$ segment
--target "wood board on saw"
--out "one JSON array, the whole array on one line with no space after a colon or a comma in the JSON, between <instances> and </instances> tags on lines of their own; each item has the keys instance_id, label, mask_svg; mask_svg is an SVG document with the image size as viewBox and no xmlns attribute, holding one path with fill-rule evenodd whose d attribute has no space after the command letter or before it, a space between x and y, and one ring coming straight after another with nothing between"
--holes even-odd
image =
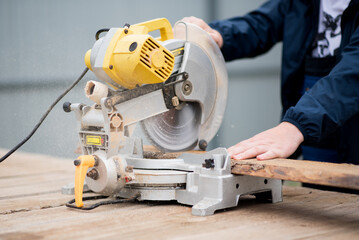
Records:
<instances>
[{"instance_id":1,"label":"wood board on saw","mask_svg":"<svg viewBox=\"0 0 359 240\"><path fill-rule=\"evenodd\" d=\"M333 163L285 159L276 159L263 161L259 161L255 159L245 160L232 160L232 174L239 174L263 177L268 178L272 178L316 184L354 189L359 190L359 166L351 164L337 164Z\"/></svg>"}]
</instances>

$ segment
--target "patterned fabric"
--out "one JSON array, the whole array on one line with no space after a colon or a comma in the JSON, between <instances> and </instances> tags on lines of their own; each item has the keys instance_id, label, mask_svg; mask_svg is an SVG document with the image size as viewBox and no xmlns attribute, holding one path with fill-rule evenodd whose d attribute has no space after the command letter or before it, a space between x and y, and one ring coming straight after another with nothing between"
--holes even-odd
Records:
<instances>
[{"instance_id":1,"label":"patterned fabric","mask_svg":"<svg viewBox=\"0 0 359 240\"><path fill-rule=\"evenodd\" d=\"M318 28L318 33L314 41L313 46L312 56L315 57L321 58L329 56L334 56L338 49L340 45L341 39L341 18L344 11L349 5L350 0L321 0L320 3L319 21Z\"/></svg>"}]
</instances>

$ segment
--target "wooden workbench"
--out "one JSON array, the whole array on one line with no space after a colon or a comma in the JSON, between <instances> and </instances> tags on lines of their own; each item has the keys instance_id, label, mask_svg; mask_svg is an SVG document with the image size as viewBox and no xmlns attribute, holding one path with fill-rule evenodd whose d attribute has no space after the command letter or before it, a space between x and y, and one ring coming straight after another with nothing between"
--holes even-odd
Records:
<instances>
[{"instance_id":1,"label":"wooden workbench","mask_svg":"<svg viewBox=\"0 0 359 240\"><path fill-rule=\"evenodd\" d=\"M284 201L276 204L260 203L251 198L241 199L238 208L216 212L214 216L202 217L192 216L190 207L174 203L142 202L103 206L88 212L66 208L63 204L74 197L61 194L61 187L74 179L74 168L72 160L34 154L16 153L0 165L0 239L149 239L302 239L359 239L359 195L354 195L314 190L298 187L283 187ZM0 155L4 155L5 151L0 151Z\"/></svg>"}]
</instances>

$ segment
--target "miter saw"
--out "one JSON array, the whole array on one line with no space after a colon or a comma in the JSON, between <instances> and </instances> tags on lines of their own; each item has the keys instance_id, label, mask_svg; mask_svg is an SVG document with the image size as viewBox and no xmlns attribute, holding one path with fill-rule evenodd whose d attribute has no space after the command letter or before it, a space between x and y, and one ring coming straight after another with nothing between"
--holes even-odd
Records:
<instances>
[{"instance_id":1,"label":"miter saw","mask_svg":"<svg viewBox=\"0 0 359 240\"><path fill-rule=\"evenodd\" d=\"M213 214L215 210L237 206L240 195L252 194L268 197L272 202L282 201L281 181L248 176L231 175L231 158L224 147L205 152L208 143L218 131L224 114L227 96L227 75L223 57L217 45L207 33L195 25L182 22L176 23L173 29L167 19L156 19L144 23L109 29L104 37L98 39L85 56L85 64L103 83L89 80L85 89L86 96L95 102L92 106L64 103L64 111L74 111L78 122L78 131L83 155L76 160L75 187L75 208L84 208L82 195L85 178L90 190L103 195L128 199L165 201L174 200L183 204L192 205L192 214L204 216ZM153 145L163 153L160 158L145 153L142 138L132 136L137 125L142 127L144 133ZM152 37L149 33L157 30L161 33L159 38ZM174 158L167 152L185 152ZM193 149L202 151L186 152Z\"/></svg>"}]
</instances>

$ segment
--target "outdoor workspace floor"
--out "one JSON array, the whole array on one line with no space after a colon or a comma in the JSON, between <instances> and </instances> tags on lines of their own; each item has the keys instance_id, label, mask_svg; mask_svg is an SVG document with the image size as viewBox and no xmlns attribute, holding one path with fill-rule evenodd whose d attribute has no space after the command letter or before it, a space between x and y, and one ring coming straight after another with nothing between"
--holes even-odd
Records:
<instances>
[{"instance_id":1,"label":"outdoor workspace floor","mask_svg":"<svg viewBox=\"0 0 359 240\"><path fill-rule=\"evenodd\" d=\"M167 203L153 202L140 202L103 206L90 211L81 211L67 208L64 204L74 197L61 194L61 186L73 181L75 168L72 160L55 158L48 156L24 153L16 153L0 165L0 239L148 239L298 239L359 239L359 196L355 195L314 190L300 187L285 186L283 190L283 202L274 204L256 202L253 198L247 198L240 200L238 207L231 209L216 212L213 216L203 217L191 216L191 207L172 202ZM1 157L6 151L2 150L0 153Z\"/></svg>"}]
</instances>

